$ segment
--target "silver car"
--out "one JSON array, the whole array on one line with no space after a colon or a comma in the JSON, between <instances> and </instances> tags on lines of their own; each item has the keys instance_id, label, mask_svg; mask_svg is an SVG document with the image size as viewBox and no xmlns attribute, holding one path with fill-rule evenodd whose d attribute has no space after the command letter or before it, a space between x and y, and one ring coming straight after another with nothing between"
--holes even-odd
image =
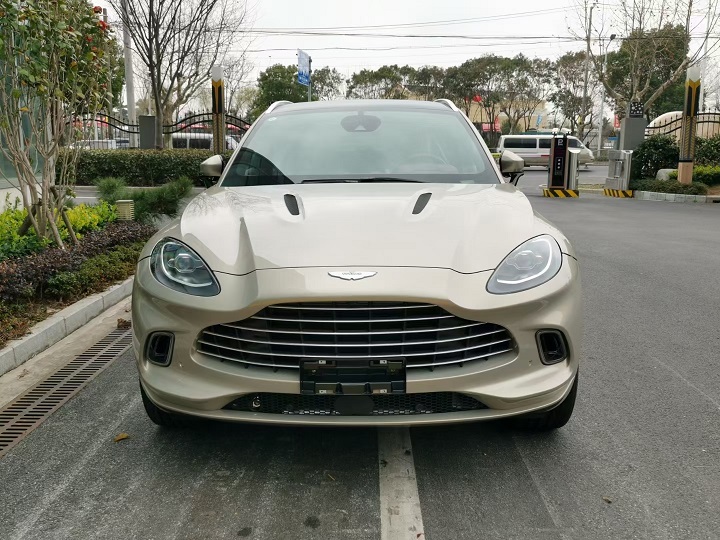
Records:
<instances>
[{"instance_id":1,"label":"silver car","mask_svg":"<svg viewBox=\"0 0 720 540\"><path fill-rule=\"evenodd\" d=\"M527 198L504 178L474 126L450 101L351 101L273 104L254 124L227 163L218 155L203 163L205 174L219 176L217 184L192 200L179 218L162 229L147 243L138 263L132 300L134 343L143 401L150 419L162 426L178 426L198 418L274 424L349 425L424 425L521 417L533 428L552 429L565 425L572 413L577 390L581 332L581 300L578 262L570 243L560 231L533 210Z\"/></svg>"}]
</instances>

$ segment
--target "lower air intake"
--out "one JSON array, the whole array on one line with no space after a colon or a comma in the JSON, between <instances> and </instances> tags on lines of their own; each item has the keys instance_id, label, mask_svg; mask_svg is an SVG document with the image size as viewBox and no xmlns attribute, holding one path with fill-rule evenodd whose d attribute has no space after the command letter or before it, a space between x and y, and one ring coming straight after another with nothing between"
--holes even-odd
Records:
<instances>
[{"instance_id":1,"label":"lower air intake","mask_svg":"<svg viewBox=\"0 0 720 540\"><path fill-rule=\"evenodd\" d=\"M473 398L463 394L450 392L391 395L341 396L307 395L271 393L250 394L237 399L224 408L228 410L255 412L270 414L289 415L344 416L348 415L379 416L410 415L425 415L485 409L485 405ZM342 400L347 397L360 399L356 401L360 407L354 408L351 400Z\"/></svg>"}]
</instances>

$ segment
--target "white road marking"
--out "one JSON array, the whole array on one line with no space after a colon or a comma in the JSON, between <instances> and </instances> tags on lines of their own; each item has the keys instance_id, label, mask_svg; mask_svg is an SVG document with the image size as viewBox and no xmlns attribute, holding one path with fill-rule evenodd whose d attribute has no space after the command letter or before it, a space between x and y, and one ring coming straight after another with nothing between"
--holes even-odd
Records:
<instances>
[{"instance_id":1,"label":"white road marking","mask_svg":"<svg viewBox=\"0 0 720 540\"><path fill-rule=\"evenodd\" d=\"M381 524L381 540L421 540L425 538L410 436L409 428L378 428L379 470L379 481Z\"/></svg>"},{"instance_id":2,"label":"white road marking","mask_svg":"<svg viewBox=\"0 0 720 540\"><path fill-rule=\"evenodd\" d=\"M719 402L700 388L684 377L681 373L676 370L671 366L665 362L656 357L650 357L650 359L655 361L665 368L670 371L698 393L704 397L720 410L720 402Z\"/></svg>"}]
</instances>

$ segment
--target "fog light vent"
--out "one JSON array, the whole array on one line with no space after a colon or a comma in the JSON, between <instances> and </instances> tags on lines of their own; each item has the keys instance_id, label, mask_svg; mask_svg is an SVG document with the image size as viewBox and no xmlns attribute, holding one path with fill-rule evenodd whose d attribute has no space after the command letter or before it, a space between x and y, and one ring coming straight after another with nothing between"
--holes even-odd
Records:
<instances>
[{"instance_id":1,"label":"fog light vent","mask_svg":"<svg viewBox=\"0 0 720 540\"><path fill-rule=\"evenodd\" d=\"M147 341L146 349L145 351L147 359L152 363L163 366L167 366L171 363L174 340L174 334L167 332L156 332L151 334Z\"/></svg>"},{"instance_id":2,"label":"fog light vent","mask_svg":"<svg viewBox=\"0 0 720 540\"><path fill-rule=\"evenodd\" d=\"M537 333L537 341L541 360L543 364L549 365L558 363L567 359L568 355L566 341L563 333L557 330L542 330Z\"/></svg>"}]
</instances>

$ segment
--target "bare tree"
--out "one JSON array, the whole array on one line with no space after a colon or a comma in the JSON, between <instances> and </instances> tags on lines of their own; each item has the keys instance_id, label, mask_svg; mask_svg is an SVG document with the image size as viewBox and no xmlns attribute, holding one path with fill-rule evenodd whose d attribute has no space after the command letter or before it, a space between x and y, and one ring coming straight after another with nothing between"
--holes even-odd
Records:
<instances>
[{"instance_id":1,"label":"bare tree","mask_svg":"<svg viewBox=\"0 0 720 540\"><path fill-rule=\"evenodd\" d=\"M619 108L632 101L643 102L646 111L657 101L668 88L682 78L689 66L697 63L704 57L713 54L720 46L717 30L720 17L718 10L718 0L709 0L702 10L705 21L698 23L696 16L698 9L696 0L623 0L611 13L610 18L604 25L610 26L618 33L622 43L620 51L610 57L607 76L603 69L603 56L591 54L594 70L610 96ZM612 77L613 66L622 77L622 81ZM582 0L583 9L587 9L588 0ZM598 28L602 26L593 24L593 33ZM587 32L587 25L583 22L583 31Z\"/></svg>"},{"instance_id":2,"label":"bare tree","mask_svg":"<svg viewBox=\"0 0 720 540\"><path fill-rule=\"evenodd\" d=\"M247 5L239 1L229 0L109 0L127 28L134 42L134 49L147 72L156 116L156 147L163 147L162 126L167 115L171 116L194 96L203 85L207 84L212 66L223 63L230 50L234 49L242 38L247 22Z\"/></svg>"}]
</instances>

